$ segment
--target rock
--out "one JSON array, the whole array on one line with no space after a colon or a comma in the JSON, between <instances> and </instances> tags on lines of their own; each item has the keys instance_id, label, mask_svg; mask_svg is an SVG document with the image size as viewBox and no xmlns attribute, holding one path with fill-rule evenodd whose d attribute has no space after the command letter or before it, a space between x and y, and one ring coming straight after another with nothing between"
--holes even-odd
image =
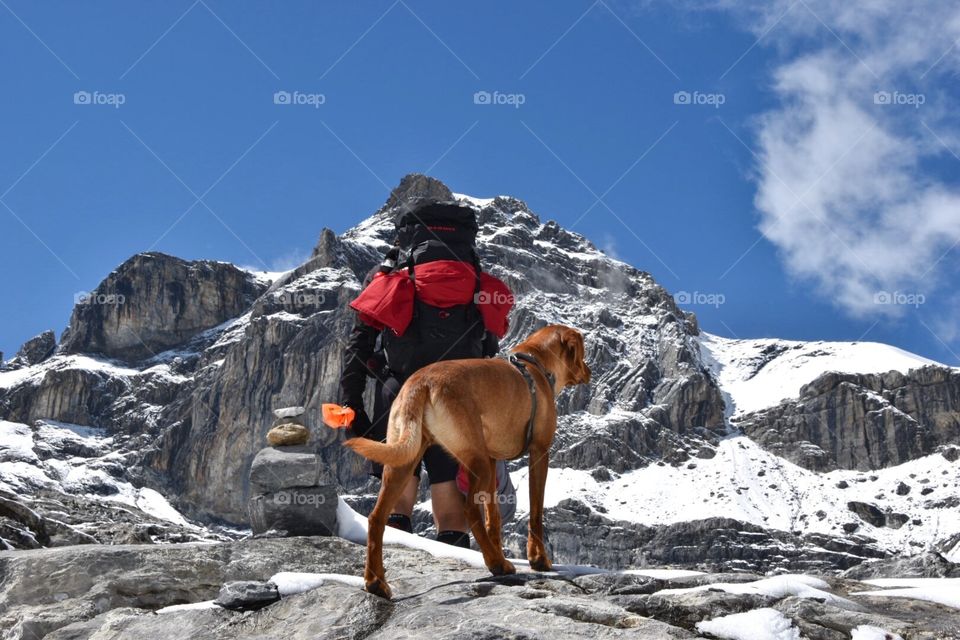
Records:
<instances>
[{"instance_id":1,"label":"rock","mask_svg":"<svg viewBox=\"0 0 960 640\"><path fill-rule=\"evenodd\" d=\"M269 448L262 448L254 459L250 469L250 482L251 492L261 494L290 488L318 486L321 479L321 457L306 447L285 447L281 449Z\"/></svg>"},{"instance_id":2,"label":"rock","mask_svg":"<svg viewBox=\"0 0 960 640\"><path fill-rule=\"evenodd\" d=\"M249 511L250 525L254 535L264 534L270 532L287 536L326 536L335 535L337 531L337 503L338 493L335 486L326 486L291 488L254 496L250 498Z\"/></svg>"},{"instance_id":3,"label":"rock","mask_svg":"<svg viewBox=\"0 0 960 640\"><path fill-rule=\"evenodd\" d=\"M867 503L856 501L850 501L847 505L848 509L856 514L860 519L874 527L883 527L886 523L886 518L884 513L874 505Z\"/></svg>"},{"instance_id":4,"label":"rock","mask_svg":"<svg viewBox=\"0 0 960 640\"><path fill-rule=\"evenodd\" d=\"M133 256L114 271L93 292L79 300L75 307L61 347L63 353L99 353L108 357L131 361L147 358L184 343L201 332L210 329L242 314L266 288L250 274L228 263L208 261L187 261L160 253L144 253Z\"/></svg>"},{"instance_id":5,"label":"rock","mask_svg":"<svg viewBox=\"0 0 960 640\"><path fill-rule=\"evenodd\" d=\"M938 446L956 443L960 437L960 371L941 366L925 366L905 374L895 371L882 374L856 374L826 373L801 388L799 399L785 401L774 407L747 415L736 423L739 428L765 448L802 466L817 471L827 471L840 468L867 470L896 465L932 453Z\"/></svg>"},{"instance_id":6,"label":"rock","mask_svg":"<svg viewBox=\"0 0 960 640\"><path fill-rule=\"evenodd\" d=\"M911 520L908 515L900 513L887 513L885 516L885 526L895 529L898 529Z\"/></svg>"},{"instance_id":7,"label":"rock","mask_svg":"<svg viewBox=\"0 0 960 640\"><path fill-rule=\"evenodd\" d=\"M57 345L56 340L56 336L52 330L47 330L25 342L20 348L13 359L5 365L7 369L13 369L38 364L50 356L55 350ZM0 362L2 362L2 355L0 355Z\"/></svg>"},{"instance_id":8,"label":"rock","mask_svg":"<svg viewBox=\"0 0 960 640\"><path fill-rule=\"evenodd\" d=\"M900 496L904 496L910 494L911 487L902 481L898 483L896 490L896 494Z\"/></svg>"},{"instance_id":9,"label":"rock","mask_svg":"<svg viewBox=\"0 0 960 640\"><path fill-rule=\"evenodd\" d=\"M214 603L222 608L238 611L257 610L280 600L280 596L276 583L246 580L229 582L223 585Z\"/></svg>"},{"instance_id":10,"label":"rock","mask_svg":"<svg viewBox=\"0 0 960 640\"><path fill-rule=\"evenodd\" d=\"M296 406L290 407L276 409L272 412L276 417L281 419L290 418L297 418L304 415L306 413L306 409L302 406Z\"/></svg>"},{"instance_id":11,"label":"rock","mask_svg":"<svg viewBox=\"0 0 960 640\"><path fill-rule=\"evenodd\" d=\"M721 591L702 590L678 594L662 594L617 596L610 599L628 611L647 617L651 617L679 627L693 629L697 622L768 606L776 601L773 597L751 594L734 594Z\"/></svg>"},{"instance_id":12,"label":"rock","mask_svg":"<svg viewBox=\"0 0 960 640\"><path fill-rule=\"evenodd\" d=\"M774 608L797 623L802 637L812 640L845 640L851 637L851 631L857 627L865 625L872 626L908 637L914 625L877 612L866 612L847 609L810 598L788 597L775 604Z\"/></svg>"},{"instance_id":13,"label":"rock","mask_svg":"<svg viewBox=\"0 0 960 640\"><path fill-rule=\"evenodd\" d=\"M249 483L252 495L249 504L249 517L254 535L334 535L337 530L337 515L338 493L337 486L321 475L321 457L304 447L284 447L279 449L265 448L258 453L251 467Z\"/></svg>"},{"instance_id":14,"label":"rock","mask_svg":"<svg viewBox=\"0 0 960 640\"><path fill-rule=\"evenodd\" d=\"M310 436L310 432L308 428L302 425L290 422L282 424L272 428L267 434L267 440L270 445L274 447L292 446L305 445L308 441Z\"/></svg>"},{"instance_id":15,"label":"rock","mask_svg":"<svg viewBox=\"0 0 960 640\"><path fill-rule=\"evenodd\" d=\"M885 598L849 595L875 587L847 579L831 581L827 590L842 598L830 602L790 596L731 593L709 585L757 580L759 575L711 574L665 579L618 573L573 576L560 572L492 576L485 570L402 547L386 546L383 556L396 599L390 602L332 578L304 593L287 592L281 599L270 579L281 571L341 574L352 580L362 576L366 547L336 538L254 539L210 545L98 545L0 553L0 625L10 639L89 640L108 637L114 640L178 640L195 636L213 640L253 640L266 637L311 640L318 638L416 637L481 639L507 637L549 640L572 638L693 638L698 621L769 606L783 613L810 639L848 638L857 625L874 625L907 638L948 637L957 624L955 610L906 598ZM236 610L207 603L220 595L219 602L236 606ZM195 606L173 610L167 608L182 603Z\"/></svg>"},{"instance_id":16,"label":"rock","mask_svg":"<svg viewBox=\"0 0 960 640\"><path fill-rule=\"evenodd\" d=\"M960 565L947 560L942 554L930 552L911 557L871 560L855 566L845 571L840 575L844 578L856 580L865 580L881 578L960 578Z\"/></svg>"},{"instance_id":17,"label":"rock","mask_svg":"<svg viewBox=\"0 0 960 640\"><path fill-rule=\"evenodd\" d=\"M960 447L954 446L946 447L940 452L944 458L950 462L956 462L960 457Z\"/></svg>"}]
</instances>

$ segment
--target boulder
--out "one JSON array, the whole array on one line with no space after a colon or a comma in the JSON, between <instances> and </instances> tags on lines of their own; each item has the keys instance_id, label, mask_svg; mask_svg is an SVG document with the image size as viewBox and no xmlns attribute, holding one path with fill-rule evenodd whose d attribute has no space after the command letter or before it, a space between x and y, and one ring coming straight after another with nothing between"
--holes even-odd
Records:
<instances>
[{"instance_id":1,"label":"boulder","mask_svg":"<svg viewBox=\"0 0 960 640\"><path fill-rule=\"evenodd\" d=\"M285 536L310 535L335 535L337 531L338 490L336 485L322 472L321 457L305 447L283 447L279 448L264 448L257 454L251 467L249 482L252 494L248 507L250 523L254 535Z\"/></svg>"},{"instance_id":2,"label":"boulder","mask_svg":"<svg viewBox=\"0 0 960 640\"><path fill-rule=\"evenodd\" d=\"M292 422L286 422L272 428L267 434L267 442L273 447L297 446L304 445L308 442L310 435L309 429L303 425Z\"/></svg>"},{"instance_id":3,"label":"boulder","mask_svg":"<svg viewBox=\"0 0 960 640\"><path fill-rule=\"evenodd\" d=\"M254 459L250 471L250 482L251 492L257 494L268 493L290 488L319 486L321 477L321 457L307 447L289 447L275 448L269 447L261 449Z\"/></svg>"},{"instance_id":4,"label":"boulder","mask_svg":"<svg viewBox=\"0 0 960 640\"><path fill-rule=\"evenodd\" d=\"M280 600L280 596L276 583L246 580L228 582L222 586L218 596L214 602L217 606L236 611L244 611L260 609Z\"/></svg>"}]
</instances>

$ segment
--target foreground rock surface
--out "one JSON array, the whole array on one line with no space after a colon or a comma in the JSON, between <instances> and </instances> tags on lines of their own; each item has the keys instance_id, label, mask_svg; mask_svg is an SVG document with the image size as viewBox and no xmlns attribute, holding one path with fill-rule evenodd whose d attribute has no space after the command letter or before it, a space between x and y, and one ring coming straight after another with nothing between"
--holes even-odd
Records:
<instances>
[{"instance_id":1,"label":"foreground rock surface","mask_svg":"<svg viewBox=\"0 0 960 640\"><path fill-rule=\"evenodd\" d=\"M753 581L760 575L710 574L672 578L656 578L620 573L573 576L556 573L525 573L497 578L454 560L439 559L411 549L388 547L384 558L396 599L389 602L332 579L311 590L288 595L255 611L231 611L211 603L226 582L245 581L230 593L260 592L268 579L281 571L362 575L364 547L336 538L286 538L207 545L129 546L89 546L0 553L0 627L10 639L91 640L95 638L156 640L260 638L465 638L694 638L697 622L763 607L779 610L807 638L849 638L854 627L870 623L908 639L960 638L960 616L955 609L909 599L859 598L848 594L876 587L849 580L831 580L832 602L790 596L729 593L709 585ZM168 606L204 602L192 608L158 611Z\"/></svg>"}]
</instances>

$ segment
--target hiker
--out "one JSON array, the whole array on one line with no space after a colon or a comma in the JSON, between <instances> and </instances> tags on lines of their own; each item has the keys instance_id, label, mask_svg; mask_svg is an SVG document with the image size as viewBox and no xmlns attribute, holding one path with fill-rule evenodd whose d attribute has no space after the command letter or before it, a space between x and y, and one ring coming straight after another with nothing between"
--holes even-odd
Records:
<instances>
[{"instance_id":1,"label":"hiker","mask_svg":"<svg viewBox=\"0 0 960 640\"><path fill-rule=\"evenodd\" d=\"M507 327L507 315L512 305L512 295L504 283L481 270L476 248L477 220L473 208L457 202L417 201L397 216L397 240L380 265L368 274L361 294L350 305L359 312L345 351L340 387L340 404L352 408L356 415L347 435L385 441L390 408L404 381L417 369L437 361L495 356ZM421 467L426 467L438 541L469 549L469 524L464 513L464 498L467 474L451 456L437 444L428 448L388 521L388 525L412 533L412 512L418 495ZM504 464L497 466L501 511L507 518L513 515L515 494ZM362 400L368 375L376 379L372 420L367 414ZM371 462L371 475L382 479L382 466Z\"/></svg>"}]
</instances>

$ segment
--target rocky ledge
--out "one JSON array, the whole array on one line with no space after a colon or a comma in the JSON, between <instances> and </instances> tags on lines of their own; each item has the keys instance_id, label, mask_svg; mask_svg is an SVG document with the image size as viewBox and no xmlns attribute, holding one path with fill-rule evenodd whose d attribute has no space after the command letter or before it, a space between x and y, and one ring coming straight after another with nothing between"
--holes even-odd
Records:
<instances>
[{"instance_id":1,"label":"rocky ledge","mask_svg":"<svg viewBox=\"0 0 960 640\"><path fill-rule=\"evenodd\" d=\"M432 638L673 638L710 637L718 618L745 614L743 625L761 619L778 625L788 638L848 639L855 628L875 627L908 640L960 637L959 610L919 599L856 595L879 587L850 579L783 576L764 579L754 574L601 573L575 576L558 573L525 573L499 578L455 560L439 559L411 549L390 547L384 556L396 599L388 601L366 594L355 583L363 568L364 548L340 538L255 539L221 544L128 545L92 545L0 553L0 625L6 638L91 639L276 638L413 638L429 633Z\"/></svg>"}]
</instances>

